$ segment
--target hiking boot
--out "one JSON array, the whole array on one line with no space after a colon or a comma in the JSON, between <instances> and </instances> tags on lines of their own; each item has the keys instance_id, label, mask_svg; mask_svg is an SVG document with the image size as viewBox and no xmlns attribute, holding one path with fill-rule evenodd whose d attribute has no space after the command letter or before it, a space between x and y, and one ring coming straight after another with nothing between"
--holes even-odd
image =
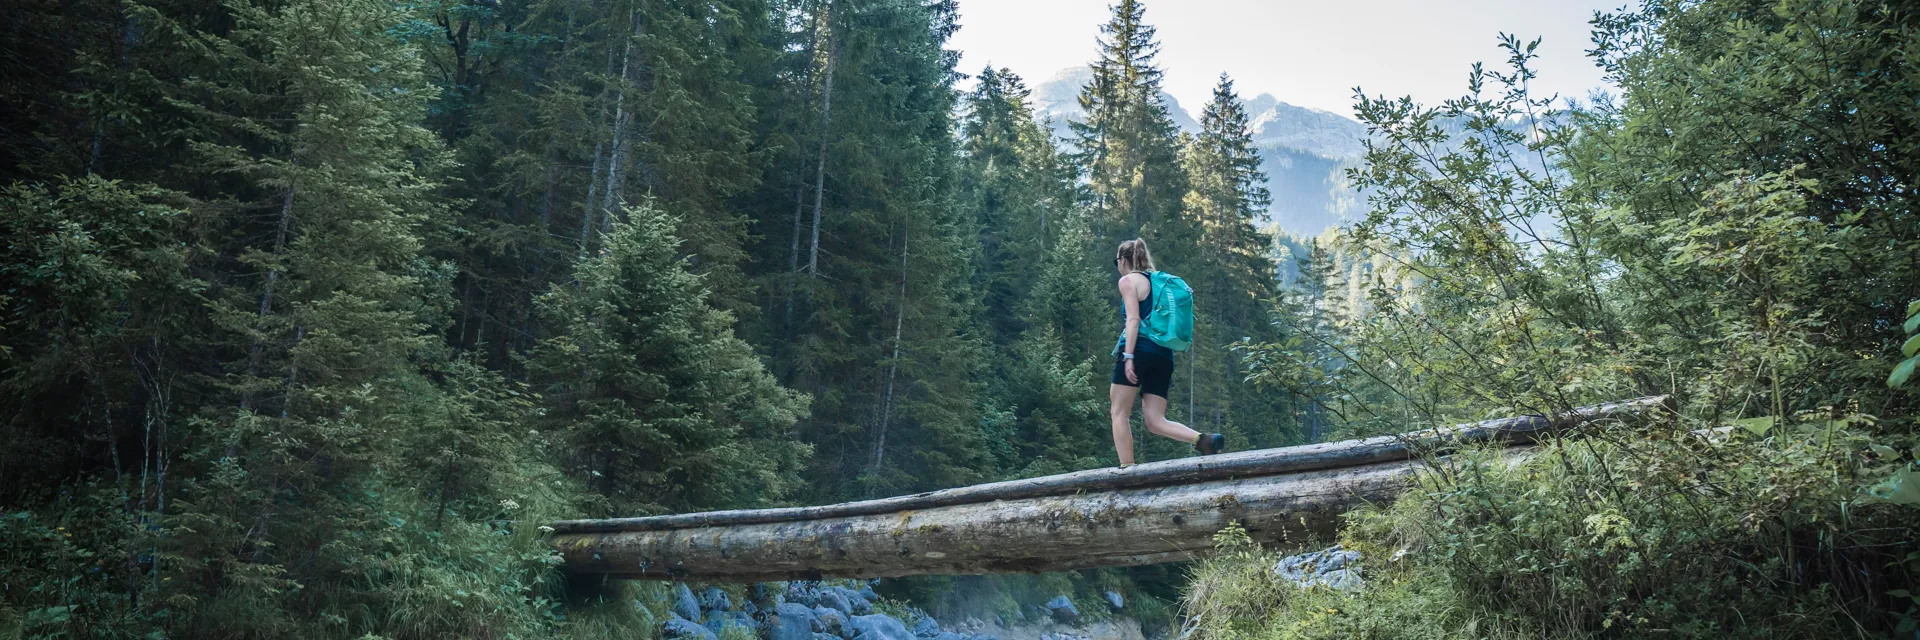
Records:
<instances>
[{"instance_id":1,"label":"hiking boot","mask_svg":"<svg viewBox=\"0 0 1920 640\"><path fill-rule=\"evenodd\" d=\"M1212 434L1201 434L1200 438L1194 443L1195 448L1203 455L1211 455L1221 453L1226 449L1225 438L1224 434L1214 433Z\"/></svg>"}]
</instances>

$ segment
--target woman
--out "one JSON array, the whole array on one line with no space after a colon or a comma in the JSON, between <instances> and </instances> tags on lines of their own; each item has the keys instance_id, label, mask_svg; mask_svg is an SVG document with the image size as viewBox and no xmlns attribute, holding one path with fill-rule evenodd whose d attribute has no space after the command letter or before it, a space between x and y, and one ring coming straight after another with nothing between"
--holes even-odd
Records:
<instances>
[{"instance_id":1,"label":"woman","mask_svg":"<svg viewBox=\"0 0 1920 640\"><path fill-rule=\"evenodd\" d=\"M1147 273L1155 269L1144 239L1132 239L1119 244L1114 264L1122 276L1118 284L1124 310L1125 322L1110 386L1112 433L1122 468L1133 465L1133 444L1130 419L1135 397L1141 394L1146 426L1150 432L1194 445L1203 454L1214 454L1225 450L1225 440L1222 434L1202 434L1165 417L1173 371L1173 351L1139 333L1141 321L1152 312L1152 285Z\"/></svg>"}]
</instances>

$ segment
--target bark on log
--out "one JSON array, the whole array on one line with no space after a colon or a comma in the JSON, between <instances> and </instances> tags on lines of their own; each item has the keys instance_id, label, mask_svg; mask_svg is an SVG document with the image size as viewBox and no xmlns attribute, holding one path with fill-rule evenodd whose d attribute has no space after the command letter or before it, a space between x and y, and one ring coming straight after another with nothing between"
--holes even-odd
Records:
<instances>
[{"instance_id":1,"label":"bark on log","mask_svg":"<svg viewBox=\"0 0 1920 640\"><path fill-rule=\"evenodd\" d=\"M1389 499L1405 486L1422 453L1473 441L1525 445L1552 431L1595 420L1642 416L1667 410L1665 396L1586 407L1562 416L1510 418L1398 436L1173 460L1119 469L1104 469L836 505L555 523L555 543L570 571L628 578L751 581L809 578L1052 571L1183 561L1212 548L1212 535L1231 522L1240 522L1258 542L1283 542L1331 532L1340 514L1359 503Z\"/></svg>"},{"instance_id":2,"label":"bark on log","mask_svg":"<svg viewBox=\"0 0 1920 640\"><path fill-rule=\"evenodd\" d=\"M1299 541L1330 532L1339 514L1364 501L1387 499L1405 484L1418 461L1397 461L1347 468L1120 491L967 504L893 514L655 531L567 534L555 539L569 570L625 578L745 582L832 577L887 577L908 575L1043 572L1102 566L1127 566L1187 560L1212 548L1212 535L1235 521L1261 542Z\"/></svg>"},{"instance_id":3,"label":"bark on log","mask_svg":"<svg viewBox=\"0 0 1920 640\"><path fill-rule=\"evenodd\" d=\"M1103 468L1042 477L984 484L896 497L820 506L748 510L735 510L630 518L561 521L549 525L560 534L626 531L658 531L699 527L796 521L880 514L980 502L1201 482L1209 480L1270 475L1410 459L1427 452L1457 445L1490 442L1521 444L1535 442L1541 435L1579 424L1641 416L1668 409L1669 396L1656 396L1580 408L1559 417L1521 416L1389 436L1142 463L1125 469Z\"/></svg>"}]
</instances>

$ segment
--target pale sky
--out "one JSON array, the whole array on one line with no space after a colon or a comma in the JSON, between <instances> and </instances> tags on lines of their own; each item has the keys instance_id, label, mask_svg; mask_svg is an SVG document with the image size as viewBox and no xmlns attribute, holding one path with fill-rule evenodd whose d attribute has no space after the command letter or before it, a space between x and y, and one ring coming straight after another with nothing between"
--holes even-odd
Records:
<instances>
[{"instance_id":1,"label":"pale sky","mask_svg":"<svg viewBox=\"0 0 1920 640\"><path fill-rule=\"evenodd\" d=\"M1497 43L1502 31L1528 39L1543 37L1535 64L1539 74L1532 89L1584 100L1591 89L1604 88L1601 74L1584 52L1591 47L1588 21L1595 10L1617 10L1629 0L1146 0L1145 20L1157 28L1166 90L1196 117L1221 71L1231 74L1243 99L1269 92L1282 101L1352 116L1352 88L1359 85L1368 95L1411 96L1428 105L1464 93L1471 63L1481 60L1491 70L1504 70L1504 56ZM964 53L958 70L973 76L986 64L1012 68L1034 86L1066 67L1086 64L1095 56L1098 27L1108 19L1110 0L959 0L961 28L947 45Z\"/></svg>"}]
</instances>

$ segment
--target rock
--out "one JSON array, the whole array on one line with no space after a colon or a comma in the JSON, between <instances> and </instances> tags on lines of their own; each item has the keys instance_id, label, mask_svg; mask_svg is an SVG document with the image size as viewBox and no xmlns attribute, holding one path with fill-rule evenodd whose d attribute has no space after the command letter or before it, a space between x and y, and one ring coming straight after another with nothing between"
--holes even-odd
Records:
<instances>
[{"instance_id":1,"label":"rock","mask_svg":"<svg viewBox=\"0 0 1920 640\"><path fill-rule=\"evenodd\" d=\"M916 637L925 638L931 638L941 634L941 630L940 626L936 620L930 617L922 616L912 628L912 632Z\"/></svg>"},{"instance_id":2,"label":"rock","mask_svg":"<svg viewBox=\"0 0 1920 640\"><path fill-rule=\"evenodd\" d=\"M845 627L846 617L842 612L823 606L816 606L812 610L823 632L837 636L846 635Z\"/></svg>"},{"instance_id":3,"label":"rock","mask_svg":"<svg viewBox=\"0 0 1920 640\"><path fill-rule=\"evenodd\" d=\"M913 640L913 636L901 621L886 615L863 615L850 618L846 623L851 632L848 636L848 640Z\"/></svg>"},{"instance_id":4,"label":"rock","mask_svg":"<svg viewBox=\"0 0 1920 640\"><path fill-rule=\"evenodd\" d=\"M1336 570L1324 575L1322 580L1327 586L1336 590L1349 591L1363 589L1364 581L1360 574L1358 567L1351 567Z\"/></svg>"},{"instance_id":5,"label":"rock","mask_svg":"<svg viewBox=\"0 0 1920 640\"><path fill-rule=\"evenodd\" d=\"M739 612L717 611L710 614L706 626L717 634L724 634L727 627L737 627L750 636L758 636L756 631L758 624L751 617Z\"/></svg>"},{"instance_id":6,"label":"rock","mask_svg":"<svg viewBox=\"0 0 1920 640\"><path fill-rule=\"evenodd\" d=\"M667 639L684 640L718 640L718 636L711 630L699 624L685 618L675 613L662 626L662 637Z\"/></svg>"},{"instance_id":7,"label":"rock","mask_svg":"<svg viewBox=\"0 0 1920 640\"><path fill-rule=\"evenodd\" d=\"M1078 625L1080 615L1076 607L1067 596L1063 594L1055 597L1047 602L1045 606L1054 620L1065 624Z\"/></svg>"},{"instance_id":8,"label":"rock","mask_svg":"<svg viewBox=\"0 0 1920 640\"><path fill-rule=\"evenodd\" d=\"M815 633L813 636L813 640L843 640L840 636L823 633Z\"/></svg>"},{"instance_id":9,"label":"rock","mask_svg":"<svg viewBox=\"0 0 1920 640\"><path fill-rule=\"evenodd\" d=\"M1107 591L1103 593L1103 597L1112 610L1118 611L1124 608L1124 599L1120 593L1113 591Z\"/></svg>"},{"instance_id":10,"label":"rock","mask_svg":"<svg viewBox=\"0 0 1920 640\"><path fill-rule=\"evenodd\" d=\"M932 637L932 640L968 640L968 637L962 634L948 631L949 632L942 632Z\"/></svg>"},{"instance_id":11,"label":"rock","mask_svg":"<svg viewBox=\"0 0 1920 640\"><path fill-rule=\"evenodd\" d=\"M731 600L727 593L717 588L710 587L702 592L699 599L702 610L710 611L732 611Z\"/></svg>"},{"instance_id":12,"label":"rock","mask_svg":"<svg viewBox=\"0 0 1920 640\"><path fill-rule=\"evenodd\" d=\"M811 609L796 603L784 603L776 606L769 620L769 640L812 640L813 634L819 630L819 622Z\"/></svg>"},{"instance_id":13,"label":"rock","mask_svg":"<svg viewBox=\"0 0 1920 640\"><path fill-rule=\"evenodd\" d=\"M683 583L675 583L672 593L673 608L672 612L691 622L697 623L703 619L699 602L694 596L689 588Z\"/></svg>"},{"instance_id":14,"label":"rock","mask_svg":"<svg viewBox=\"0 0 1920 640\"><path fill-rule=\"evenodd\" d=\"M833 594L844 600L848 605L847 613L851 616L860 616L872 614L872 603L875 598L869 598L866 594L871 593L871 589L864 592L842 587L831 587L823 590L823 598L827 597L827 594Z\"/></svg>"},{"instance_id":15,"label":"rock","mask_svg":"<svg viewBox=\"0 0 1920 640\"><path fill-rule=\"evenodd\" d=\"M817 599L818 606L823 606L839 612L844 616L852 617L852 607L845 595L840 592L845 590L839 588L821 589Z\"/></svg>"},{"instance_id":16,"label":"rock","mask_svg":"<svg viewBox=\"0 0 1920 640\"><path fill-rule=\"evenodd\" d=\"M796 581L788 583L784 597L785 601L798 603L811 607L818 605L818 599L820 592L820 584L816 581Z\"/></svg>"},{"instance_id":17,"label":"rock","mask_svg":"<svg viewBox=\"0 0 1920 640\"><path fill-rule=\"evenodd\" d=\"M1362 588L1364 584L1357 562L1362 558L1357 551L1343 550L1338 544L1325 550L1294 555L1281 559L1274 567L1275 574L1302 587L1323 586L1339 590L1352 590Z\"/></svg>"}]
</instances>

